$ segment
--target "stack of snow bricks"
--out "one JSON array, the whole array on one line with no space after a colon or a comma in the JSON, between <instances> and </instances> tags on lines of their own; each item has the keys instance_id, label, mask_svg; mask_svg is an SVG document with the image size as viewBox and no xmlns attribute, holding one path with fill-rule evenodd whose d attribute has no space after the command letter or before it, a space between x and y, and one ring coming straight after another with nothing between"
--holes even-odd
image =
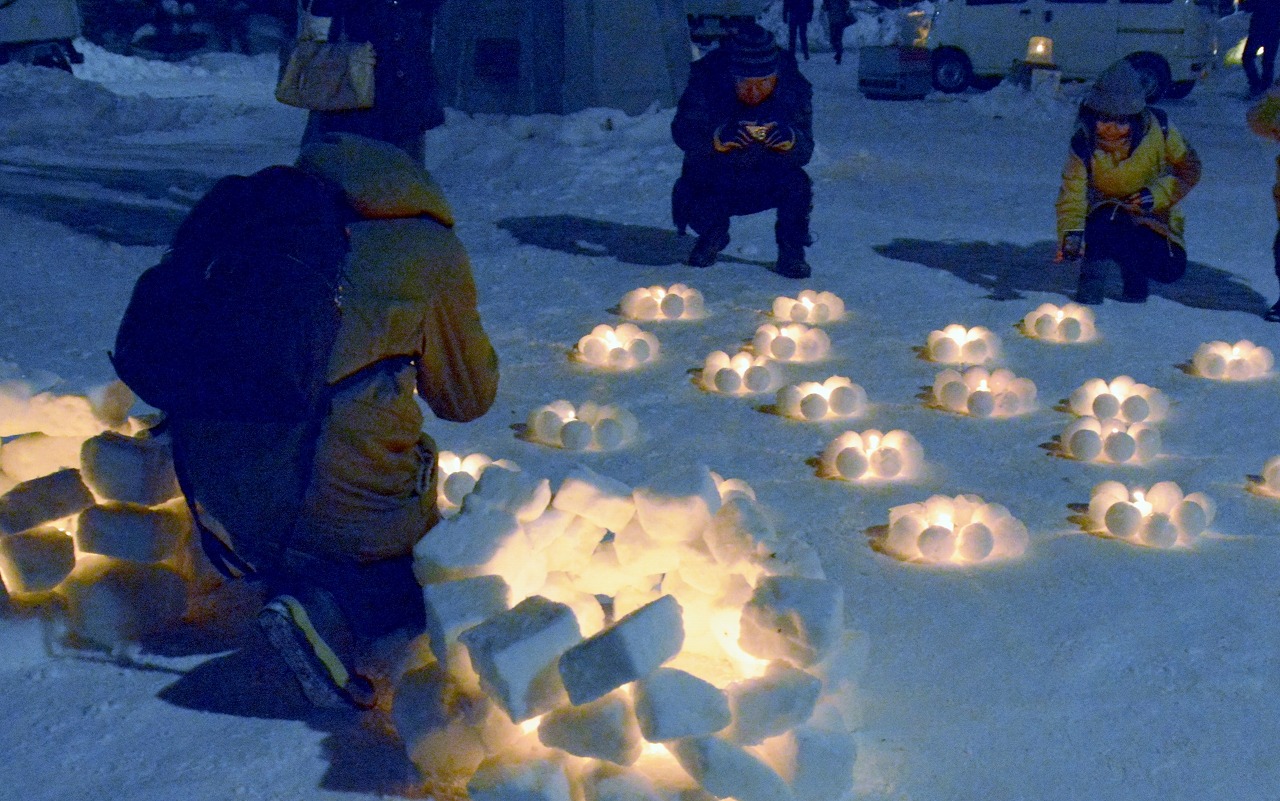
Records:
<instances>
[{"instance_id":1,"label":"stack of snow bricks","mask_svg":"<svg viewBox=\"0 0 1280 801\"><path fill-rule=\"evenodd\" d=\"M850 702L866 641L845 628L841 588L823 577L815 555L806 545L780 538L747 485L722 481L704 467L678 471L635 489L583 467L574 468L553 495L547 480L500 468L487 469L458 515L435 526L415 549L415 570L424 587L430 650L398 681L392 716L414 762L436 784L462 784L473 801L692 801L730 797L739 801L837 801L852 791L856 751Z\"/></svg>"}]
</instances>

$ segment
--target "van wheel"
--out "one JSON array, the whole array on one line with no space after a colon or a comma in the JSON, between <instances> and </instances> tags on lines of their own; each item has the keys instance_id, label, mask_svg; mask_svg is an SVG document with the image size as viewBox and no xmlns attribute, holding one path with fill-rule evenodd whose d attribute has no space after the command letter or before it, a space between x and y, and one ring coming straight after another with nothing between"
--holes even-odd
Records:
<instances>
[{"instance_id":1,"label":"van wheel","mask_svg":"<svg viewBox=\"0 0 1280 801\"><path fill-rule=\"evenodd\" d=\"M964 53L958 50L948 48L935 50L932 56L932 82L935 89L947 93L958 93L964 91L973 81L973 69L970 61Z\"/></svg>"},{"instance_id":2,"label":"van wheel","mask_svg":"<svg viewBox=\"0 0 1280 801\"><path fill-rule=\"evenodd\" d=\"M1146 99L1148 103L1153 103L1158 101L1168 93L1171 83L1171 76L1170 69L1166 61L1160 56L1150 53L1139 53L1128 56L1127 60L1139 75L1146 93Z\"/></svg>"},{"instance_id":3,"label":"van wheel","mask_svg":"<svg viewBox=\"0 0 1280 801\"><path fill-rule=\"evenodd\" d=\"M1173 82L1165 93L1163 98L1173 100L1179 100L1188 96L1195 86L1197 82L1193 81L1181 81Z\"/></svg>"}]
</instances>

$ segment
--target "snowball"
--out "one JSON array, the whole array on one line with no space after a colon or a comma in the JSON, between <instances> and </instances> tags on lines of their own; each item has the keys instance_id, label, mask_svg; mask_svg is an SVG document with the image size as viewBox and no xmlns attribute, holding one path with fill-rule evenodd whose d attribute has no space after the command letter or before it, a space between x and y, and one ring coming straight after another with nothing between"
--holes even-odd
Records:
<instances>
[{"instance_id":1,"label":"snowball","mask_svg":"<svg viewBox=\"0 0 1280 801\"><path fill-rule=\"evenodd\" d=\"M927 528L920 533L917 544L920 551L924 558L931 561L946 561L950 559L955 551L956 543L956 536L952 529L942 526L933 525Z\"/></svg>"},{"instance_id":2,"label":"snowball","mask_svg":"<svg viewBox=\"0 0 1280 801\"><path fill-rule=\"evenodd\" d=\"M1104 451L1109 459L1117 463L1124 463L1133 458L1137 452L1137 447L1134 438L1125 432L1117 432L1105 438Z\"/></svg>"},{"instance_id":3,"label":"snowball","mask_svg":"<svg viewBox=\"0 0 1280 801\"><path fill-rule=\"evenodd\" d=\"M831 412L842 417L847 417L858 413L866 402L865 393L861 388L848 385L843 385L835 388L830 392L829 403Z\"/></svg>"},{"instance_id":4,"label":"snowball","mask_svg":"<svg viewBox=\"0 0 1280 801\"><path fill-rule=\"evenodd\" d=\"M935 361L950 363L958 361L960 357L961 351L959 343L952 339L947 337L942 337L935 342L930 349L931 354Z\"/></svg>"},{"instance_id":5,"label":"snowball","mask_svg":"<svg viewBox=\"0 0 1280 801\"><path fill-rule=\"evenodd\" d=\"M1184 500L1173 509L1171 517L1177 528L1190 537L1197 537L1205 531L1209 523L1208 513L1201 505L1192 500Z\"/></svg>"},{"instance_id":6,"label":"snowball","mask_svg":"<svg viewBox=\"0 0 1280 801\"><path fill-rule=\"evenodd\" d=\"M793 358L797 351L797 345L796 341L786 336L778 336L771 341L769 348L769 355L778 360L789 360Z\"/></svg>"},{"instance_id":7,"label":"snowball","mask_svg":"<svg viewBox=\"0 0 1280 801\"><path fill-rule=\"evenodd\" d=\"M743 378L746 388L750 391L756 393L767 391L772 383L772 375L770 371L767 367L760 365L753 365L745 371Z\"/></svg>"},{"instance_id":8,"label":"snowball","mask_svg":"<svg viewBox=\"0 0 1280 801\"><path fill-rule=\"evenodd\" d=\"M846 480L855 480L862 477L866 472L871 463L861 449L850 447L840 451L835 460L835 466L839 475Z\"/></svg>"},{"instance_id":9,"label":"snowball","mask_svg":"<svg viewBox=\"0 0 1280 801\"><path fill-rule=\"evenodd\" d=\"M565 449L575 451L586 450L592 444L593 432L591 426L584 421L575 419L565 423L560 431L560 441Z\"/></svg>"},{"instance_id":10,"label":"snowball","mask_svg":"<svg viewBox=\"0 0 1280 801\"><path fill-rule=\"evenodd\" d=\"M870 457L870 462L877 475L883 478L895 478L904 470L904 460L901 453L895 448L882 446L874 450Z\"/></svg>"},{"instance_id":11,"label":"snowball","mask_svg":"<svg viewBox=\"0 0 1280 801\"><path fill-rule=\"evenodd\" d=\"M743 383L742 378L737 372L729 368L723 368L716 372L714 378L714 385L717 391L727 394L734 394L740 391Z\"/></svg>"},{"instance_id":12,"label":"snowball","mask_svg":"<svg viewBox=\"0 0 1280 801\"><path fill-rule=\"evenodd\" d=\"M823 419L828 413L829 409L828 400L819 394L815 393L807 396L801 401L800 406L801 416L806 420L812 421Z\"/></svg>"},{"instance_id":13,"label":"snowball","mask_svg":"<svg viewBox=\"0 0 1280 801\"><path fill-rule=\"evenodd\" d=\"M1104 520L1106 528L1113 536L1127 539L1133 536L1143 524L1143 516L1141 511L1133 504L1126 501L1122 501L1113 504L1106 510Z\"/></svg>"},{"instance_id":14,"label":"snowball","mask_svg":"<svg viewBox=\"0 0 1280 801\"><path fill-rule=\"evenodd\" d=\"M966 409L969 391L967 386L961 381L957 380L948 382L942 386L941 390L938 394L939 401L946 408L957 412Z\"/></svg>"},{"instance_id":15,"label":"snowball","mask_svg":"<svg viewBox=\"0 0 1280 801\"><path fill-rule=\"evenodd\" d=\"M967 561L977 562L985 559L992 553L995 543L994 535L990 528L982 523L971 523L961 530L957 538L956 551L959 556Z\"/></svg>"},{"instance_id":16,"label":"snowball","mask_svg":"<svg viewBox=\"0 0 1280 801\"><path fill-rule=\"evenodd\" d=\"M681 295L673 293L668 293L662 299L660 305L661 311L663 316L670 319L675 319L679 318L684 314L686 305L684 299Z\"/></svg>"},{"instance_id":17,"label":"snowball","mask_svg":"<svg viewBox=\"0 0 1280 801\"><path fill-rule=\"evenodd\" d=\"M1094 399L1091 410L1093 415L1100 420L1105 420L1119 416L1121 409L1121 404L1118 398L1114 395L1110 393L1104 393L1099 395Z\"/></svg>"},{"instance_id":18,"label":"snowball","mask_svg":"<svg viewBox=\"0 0 1280 801\"><path fill-rule=\"evenodd\" d=\"M638 338L633 340L628 344L627 349L630 358L637 363L641 363L649 361L653 354L653 350L650 343L644 338Z\"/></svg>"},{"instance_id":19,"label":"snowball","mask_svg":"<svg viewBox=\"0 0 1280 801\"><path fill-rule=\"evenodd\" d=\"M1058 327L1053 315L1043 314L1036 317L1031 327L1037 337L1044 339L1052 339L1057 331Z\"/></svg>"},{"instance_id":20,"label":"snowball","mask_svg":"<svg viewBox=\"0 0 1280 801\"><path fill-rule=\"evenodd\" d=\"M1131 395L1121 404L1119 412L1123 418L1131 422L1140 422L1147 419L1151 413L1151 407L1147 400L1142 395Z\"/></svg>"},{"instance_id":21,"label":"snowball","mask_svg":"<svg viewBox=\"0 0 1280 801\"><path fill-rule=\"evenodd\" d=\"M1057 329L1058 336L1065 342L1077 342L1082 338L1084 329L1081 321L1073 317L1066 317L1058 324Z\"/></svg>"},{"instance_id":22,"label":"snowball","mask_svg":"<svg viewBox=\"0 0 1280 801\"><path fill-rule=\"evenodd\" d=\"M1070 435L1068 442L1068 450L1071 456L1082 461L1093 461L1102 453L1103 445L1101 435L1096 431L1086 428L1081 428Z\"/></svg>"},{"instance_id":23,"label":"snowball","mask_svg":"<svg viewBox=\"0 0 1280 801\"><path fill-rule=\"evenodd\" d=\"M1159 548L1171 548L1177 543L1178 531L1172 520L1168 515L1161 513L1154 513L1147 518L1141 530L1141 541L1148 546Z\"/></svg>"},{"instance_id":24,"label":"snowball","mask_svg":"<svg viewBox=\"0 0 1280 801\"><path fill-rule=\"evenodd\" d=\"M970 415L978 417L989 417L994 414L996 405L994 396L990 391L980 390L970 394L966 403L966 407Z\"/></svg>"},{"instance_id":25,"label":"snowball","mask_svg":"<svg viewBox=\"0 0 1280 801\"><path fill-rule=\"evenodd\" d=\"M626 434L623 424L615 418L604 418L599 421L594 428L594 441L597 447L603 450L613 450L621 447L625 440Z\"/></svg>"},{"instance_id":26,"label":"snowball","mask_svg":"<svg viewBox=\"0 0 1280 801\"><path fill-rule=\"evenodd\" d=\"M462 501L475 487L476 479L467 472L460 470L447 476L442 484L442 488L445 499L451 504L456 506L461 505Z\"/></svg>"},{"instance_id":27,"label":"snowball","mask_svg":"<svg viewBox=\"0 0 1280 801\"><path fill-rule=\"evenodd\" d=\"M979 363L987 360L990 355L990 349L986 341L982 339L976 339L966 342L961 349L961 356L965 362Z\"/></svg>"}]
</instances>

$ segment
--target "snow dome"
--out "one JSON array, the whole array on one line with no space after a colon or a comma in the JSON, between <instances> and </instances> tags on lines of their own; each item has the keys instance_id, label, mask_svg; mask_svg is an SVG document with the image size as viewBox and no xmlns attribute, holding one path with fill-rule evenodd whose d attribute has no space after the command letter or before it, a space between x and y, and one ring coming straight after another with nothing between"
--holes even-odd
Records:
<instances>
[{"instance_id":1,"label":"snow dome","mask_svg":"<svg viewBox=\"0 0 1280 801\"><path fill-rule=\"evenodd\" d=\"M933 403L941 409L977 417L1010 417L1026 413L1034 409L1037 393L1035 384L1029 379L1017 377L1009 370L1002 368L991 371L981 367L971 367L963 373L950 369L942 371L935 379L932 392Z\"/></svg>"},{"instance_id":2,"label":"snow dome","mask_svg":"<svg viewBox=\"0 0 1280 801\"><path fill-rule=\"evenodd\" d=\"M843 376L832 376L822 382L802 382L785 386L778 391L776 402L778 413L796 420L811 421L845 419L859 416L866 412L867 396L862 387Z\"/></svg>"},{"instance_id":3,"label":"snow dome","mask_svg":"<svg viewBox=\"0 0 1280 801\"><path fill-rule=\"evenodd\" d=\"M923 466L923 450L918 441L906 430L893 430L885 433L872 429L861 432L849 431L837 437L824 449L821 459L822 473L826 476L853 482L910 480L917 477Z\"/></svg>"},{"instance_id":4,"label":"snow dome","mask_svg":"<svg viewBox=\"0 0 1280 801\"><path fill-rule=\"evenodd\" d=\"M668 287L656 286L638 288L627 293L621 300L620 307L622 315L630 319L645 321L690 320L699 319L705 316L704 298L698 290L678 282Z\"/></svg>"},{"instance_id":5,"label":"snow dome","mask_svg":"<svg viewBox=\"0 0 1280 801\"><path fill-rule=\"evenodd\" d=\"M966 494L953 497L936 495L921 503L908 504L890 509L889 526L883 541L884 551L902 560L943 565L960 565L991 561L1017 556L1024 552L1029 538L1025 526L1002 505L987 502L977 495Z\"/></svg>"},{"instance_id":6,"label":"snow dome","mask_svg":"<svg viewBox=\"0 0 1280 801\"><path fill-rule=\"evenodd\" d=\"M1159 548L1187 546L1204 533L1213 520L1216 506L1208 496L1199 491L1185 495L1179 485L1171 481L1158 482L1147 489L1136 487L1130 488L1117 481L1104 481L1092 489L1089 505L1088 518L1091 532L1124 540L1133 544Z\"/></svg>"},{"instance_id":7,"label":"snow dome","mask_svg":"<svg viewBox=\"0 0 1280 801\"><path fill-rule=\"evenodd\" d=\"M982 326L967 328L959 324L950 324L943 329L930 332L926 340L925 353L929 360L949 364L981 364L998 356L1000 343L998 338L992 331Z\"/></svg>"},{"instance_id":8,"label":"snow dome","mask_svg":"<svg viewBox=\"0 0 1280 801\"><path fill-rule=\"evenodd\" d=\"M604 324L598 325L587 335L581 338L575 347L574 356L579 360L596 367L613 370L629 370L657 359L660 344L653 334L643 331L633 324L625 323L614 328Z\"/></svg>"}]
</instances>

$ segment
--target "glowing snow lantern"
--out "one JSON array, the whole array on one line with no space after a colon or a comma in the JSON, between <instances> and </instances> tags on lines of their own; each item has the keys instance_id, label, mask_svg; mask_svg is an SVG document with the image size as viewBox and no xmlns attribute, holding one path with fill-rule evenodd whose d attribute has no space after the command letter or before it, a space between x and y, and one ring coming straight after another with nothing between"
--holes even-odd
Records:
<instances>
[{"instance_id":1,"label":"glowing snow lantern","mask_svg":"<svg viewBox=\"0 0 1280 801\"><path fill-rule=\"evenodd\" d=\"M605 451L618 449L634 439L638 431L638 422L632 413L619 407L586 402L576 408L568 401L560 400L532 410L527 420L527 433L530 438L545 445L576 451Z\"/></svg>"},{"instance_id":2,"label":"glowing snow lantern","mask_svg":"<svg viewBox=\"0 0 1280 801\"><path fill-rule=\"evenodd\" d=\"M650 333L643 331L631 323L625 323L615 328L602 324L595 327L592 332L579 340L574 352L576 358L593 366L613 370L628 370L657 359L659 347L658 340Z\"/></svg>"},{"instance_id":3,"label":"glowing snow lantern","mask_svg":"<svg viewBox=\"0 0 1280 801\"><path fill-rule=\"evenodd\" d=\"M842 299L830 292L818 292L811 290L803 290L794 298L780 296L774 300L772 310L773 317L779 321L813 324L820 324L838 320L843 316L845 309Z\"/></svg>"},{"instance_id":4,"label":"glowing snow lantern","mask_svg":"<svg viewBox=\"0 0 1280 801\"><path fill-rule=\"evenodd\" d=\"M1029 64L1048 66L1054 66L1053 41L1050 37L1040 36L1031 36L1028 41L1025 61Z\"/></svg>"},{"instance_id":5,"label":"glowing snow lantern","mask_svg":"<svg viewBox=\"0 0 1280 801\"><path fill-rule=\"evenodd\" d=\"M753 349L757 355L778 361L809 362L824 358L830 350L830 339L822 329L812 328L800 323L792 323L781 327L771 324L762 325L757 329L753 341Z\"/></svg>"},{"instance_id":6,"label":"glowing snow lantern","mask_svg":"<svg viewBox=\"0 0 1280 801\"><path fill-rule=\"evenodd\" d=\"M1114 418L1129 423L1147 422L1152 423L1162 420L1167 414L1169 405L1165 396L1159 390L1145 384L1138 383L1128 376L1119 376L1109 382L1097 378L1088 380L1070 395L1069 404L1072 412L1079 416L1092 416L1102 420Z\"/></svg>"},{"instance_id":7,"label":"glowing snow lantern","mask_svg":"<svg viewBox=\"0 0 1280 801\"><path fill-rule=\"evenodd\" d=\"M701 292L684 284L677 283L669 287L655 286L635 289L625 295L620 304L621 313L627 318L646 321L687 320L697 319L705 316L704 301Z\"/></svg>"},{"instance_id":8,"label":"glowing snow lantern","mask_svg":"<svg viewBox=\"0 0 1280 801\"><path fill-rule=\"evenodd\" d=\"M841 376L832 376L822 383L812 382L802 382L785 386L777 392L776 405L779 413L797 420L812 421L850 418L859 416L865 412L867 405L867 396L862 387Z\"/></svg>"},{"instance_id":9,"label":"glowing snow lantern","mask_svg":"<svg viewBox=\"0 0 1280 801\"><path fill-rule=\"evenodd\" d=\"M1242 381L1258 379L1267 376L1274 366L1274 356L1268 348L1256 345L1248 340L1241 340L1233 345L1222 341L1216 341L1205 343L1198 348L1192 360L1192 364L1196 374L1206 378L1228 381Z\"/></svg>"},{"instance_id":10,"label":"glowing snow lantern","mask_svg":"<svg viewBox=\"0 0 1280 801\"><path fill-rule=\"evenodd\" d=\"M767 358L743 350L731 357L723 351L715 351L707 356L701 375L701 386L708 391L734 396L768 392L776 386L778 381L776 368Z\"/></svg>"},{"instance_id":11,"label":"glowing snow lantern","mask_svg":"<svg viewBox=\"0 0 1280 801\"><path fill-rule=\"evenodd\" d=\"M831 442L824 450L821 460L823 474L848 481L885 481L908 480L918 475L923 465L923 450L918 441L908 432L896 429L885 434L874 429L861 432L845 432Z\"/></svg>"},{"instance_id":12,"label":"glowing snow lantern","mask_svg":"<svg viewBox=\"0 0 1280 801\"><path fill-rule=\"evenodd\" d=\"M506 460L494 460L482 453L474 453L463 457L451 451L441 451L437 456L438 484L437 498L440 511L445 514L456 512L460 507L464 499L474 488L484 470L493 465L508 469L517 469L513 462Z\"/></svg>"},{"instance_id":13,"label":"glowing snow lantern","mask_svg":"<svg viewBox=\"0 0 1280 801\"><path fill-rule=\"evenodd\" d=\"M928 335L925 351L927 356L931 361L953 364L980 364L996 357L999 351L999 339L994 333L985 327L979 326L967 329L960 324L951 324L940 330L933 331Z\"/></svg>"},{"instance_id":14,"label":"glowing snow lantern","mask_svg":"<svg viewBox=\"0 0 1280 801\"><path fill-rule=\"evenodd\" d=\"M1159 482L1148 489L1130 488L1117 481L1104 481L1091 491L1088 516L1091 531L1142 545L1159 548L1169 548L1179 545L1188 545L1208 529L1214 518L1216 506L1208 496L1199 492L1184 495L1180 487L1172 481Z\"/></svg>"},{"instance_id":15,"label":"glowing snow lantern","mask_svg":"<svg viewBox=\"0 0 1280 801\"><path fill-rule=\"evenodd\" d=\"M1157 429L1146 423L1130 423L1114 418L1100 420L1092 415L1078 418L1068 425L1060 437L1060 446L1063 455L1081 461L1121 464L1146 464L1160 453L1161 439Z\"/></svg>"},{"instance_id":16,"label":"glowing snow lantern","mask_svg":"<svg viewBox=\"0 0 1280 801\"><path fill-rule=\"evenodd\" d=\"M1094 312L1086 307L1072 302L1060 307L1053 304L1045 303L1026 315L1021 322L1021 330L1029 337L1046 341L1061 343L1075 343L1092 341L1097 336Z\"/></svg>"},{"instance_id":17,"label":"glowing snow lantern","mask_svg":"<svg viewBox=\"0 0 1280 801\"><path fill-rule=\"evenodd\" d=\"M933 387L933 398L936 405L946 410L978 417L1008 417L1027 413L1035 407L1037 391L1035 384L1029 379L1017 377L1011 371L1001 368L991 372L981 367L971 367L962 374L952 369L944 370L936 377Z\"/></svg>"},{"instance_id":18,"label":"glowing snow lantern","mask_svg":"<svg viewBox=\"0 0 1280 801\"><path fill-rule=\"evenodd\" d=\"M1273 456L1265 462L1259 481L1251 484L1250 488L1260 494L1275 498L1280 498L1280 456Z\"/></svg>"},{"instance_id":19,"label":"glowing snow lantern","mask_svg":"<svg viewBox=\"0 0 1280 801\"><path fill-rule=\"evenodd\" d=\"M1025 549L1029 538L1025 526L1002 505L987 502L975 495L965 495L951 497L936 495L923 502L894 507L890 511L889 527L883 542L885 550L899 559L949 565L977 563L1020 555Z\"/></svg>"}]
</instances>

